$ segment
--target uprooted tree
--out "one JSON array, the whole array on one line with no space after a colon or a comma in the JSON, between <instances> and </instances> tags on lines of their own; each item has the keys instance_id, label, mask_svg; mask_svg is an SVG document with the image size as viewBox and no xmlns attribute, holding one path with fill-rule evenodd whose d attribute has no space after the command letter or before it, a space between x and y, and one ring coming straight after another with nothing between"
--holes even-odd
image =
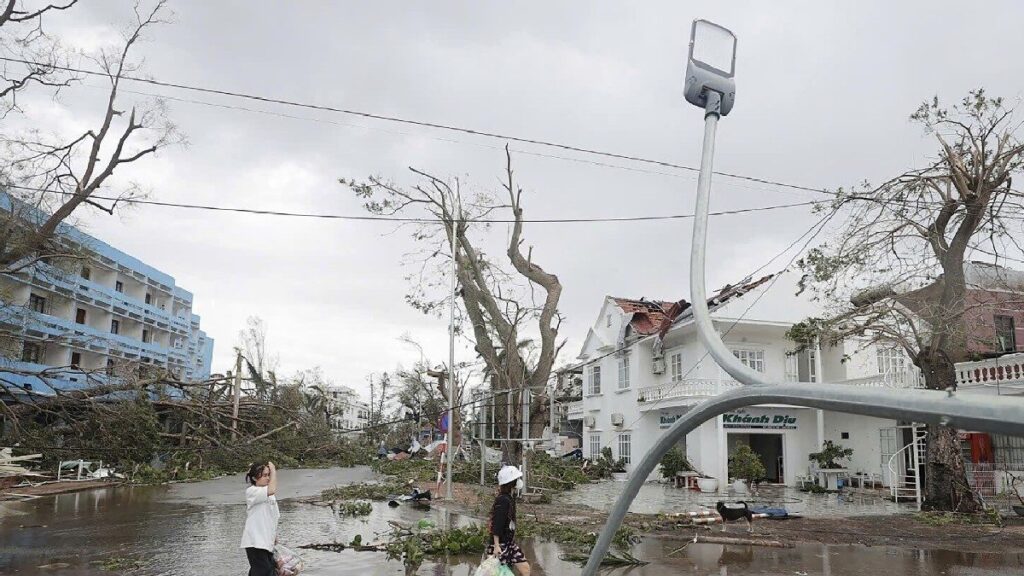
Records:
<instances>
[{"instance_id":1,"label":"uprooted tree","mask_svg":"<svg viewBox=\"0 0 1024 576\"><path fill-rule=\"evenodd\" d=\"M455 254L460 300L460 327L468 324L476 351L485 366L492 392L511 390L517 405L526 389L532 390L529 433L531 437L539 437L547 421L544 407L552 366L562 344L557 341L561 318L557 310L562 288L558 278L533 261L532 247L524 255L522 192L515 180L510 154L506 148L506 169L503 195L509 203L503 203L487 193L475 193L463 203L461 196L462 183L456 178L451 181L411 168L422 182L406 188L384 178L372 177L364 182L340 180L355 192L370 213L385 216L421 216L430 222L410 223L412 239L419 247L406 258L415 271L408 275L410 290L405 299L409 304L427 314L442 314L446 308L453 240L457 246ZM486 254L488 217L507 209L512 217L503 260ZM502 442L506 461L520 462L521 443ZM521 430L521 413L514 411L508 418L511 430ZM520 342L533 339L533 346L521 347Z\"/></svg>"},{"instance_id":2,"label":"uprooted tree","mask_svg":"<svg viewBox=\"0 0 1024 576\"><path fill-rule=\"evenodd\" d=\"M53 93L76 83L79 78L67 72L67 60L73 52L43 31L42 18L71 8L77 0L49 4L6 0L0 6L0 54L9 59L0 70L0 110L5 121L0 127L0 191L0 272L10 273L25 270L40 262L75 262L83 256L61 239L60 226L85 205L113 215L122 203L144 196L145 192L137 183L116 184L114 172L154 154L162 148L183 141L175 126L169 121L161 99L129 101L121 87L124 78L138 71L139 66L130 56L148 28L164 22L165 0L156 1L149 10L135 6L135 18L119 46L84 56L108 82L107 98L95 125L76 133L52 133L49 127L37 125L34 118L25 114L13 121L8 113L21 110L18 98L25 99L29 91L49 90Z\"/></svg>"},{"instance_id":3,"label":"uprooted tree","mask_svg":"<svg viewBox=\"0 0 1024 576\"><path fill-rule=\"evenodd\" d=\"M243 395L235 417L232 389L233 378L216 375L202 381L181 382L166 370L122 361L112 371L60 366L37 371L0 366L0 411L0 445L15 446L19 452L43 452L47 466L61 459L101 459L129 473L147 468L154 459L161 459L167 466L161 478L169 479L206 471L235 472L253 461L269 458L286 466L318 464L351 465L363 459L368 451L352 442L341 441L332 434L329 400L310 378L322 377L316 369L301 372L287 382L264 391L264 396ZM66 389L68 377L78 378L82 387Z\"/></svg>"},{"instance_id":4,"label":"uprooted tree","mask_svg":"<svg viewBox=\"0 0 1024 576\"><path fill-rule=\"evenodd\" d=\"M891 346L901 350L921 370L927 389L956 389L955 363L971 360L971 343L977 333L969 311L993 304L969 297L964 265L972 258L982 258L996 265L1010 254L1021 254L1022 194L1012 188L1012 179L1024 164L1024 147L1018 137L1012 109L978 89L949 109L936 98L922 105L910 118L936 137L939 152L931 165L905 173L874 188L865 185L853 190L839 190L834 207L848 210L849 220L833 240L811 251L800 263L818 297L828 304L828 317L809 319L790 332L795 340L810 345L817 336L833 344L851 338L870 345ZM928 426L924 505L931 509L974 511L980 506L968 483L957 431L946 426ZM1002 269L993 265L994 277Z\"/></svg>"}]
</instances>

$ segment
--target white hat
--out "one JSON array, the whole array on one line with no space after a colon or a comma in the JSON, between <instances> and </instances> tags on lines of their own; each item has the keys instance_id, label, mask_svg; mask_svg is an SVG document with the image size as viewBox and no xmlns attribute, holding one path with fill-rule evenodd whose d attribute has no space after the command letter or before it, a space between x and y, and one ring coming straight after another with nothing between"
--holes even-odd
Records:
<instances>
[{"instance_id":1,"label":"white hat","mask_svg":"<svg viewBox=\"0 0 1024 576\"><path fill-rule=\"evenodd\" d=\"M517 467L505 465L500 469L497 475L498 485L501 486L516 481L524 475L522 473Z\"/></svg>"}]
</instances>

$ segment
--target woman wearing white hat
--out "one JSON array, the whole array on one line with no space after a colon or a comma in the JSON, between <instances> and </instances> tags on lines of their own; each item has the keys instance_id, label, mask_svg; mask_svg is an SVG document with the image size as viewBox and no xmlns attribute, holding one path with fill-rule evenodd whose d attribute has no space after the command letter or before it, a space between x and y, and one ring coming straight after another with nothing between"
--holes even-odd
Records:
<instances>
[{"instance_id":1,"label":"woman wearing white hat","mask_svg":"<svg viewBox=\"0 0 1024 576\"><path fill-rule=\"evenodd\" d=\"M522 488L522 472L514 466L503 466L498 473L499 492L492 507L490 519L490 531L493 540L487 549L487 553L497 558L500 563L509 566L514 566L521 576L530 576L531 568L525 557L522 550L514 541L516 525L516 504L513 490Z\"/></svg>"}]
</instances>

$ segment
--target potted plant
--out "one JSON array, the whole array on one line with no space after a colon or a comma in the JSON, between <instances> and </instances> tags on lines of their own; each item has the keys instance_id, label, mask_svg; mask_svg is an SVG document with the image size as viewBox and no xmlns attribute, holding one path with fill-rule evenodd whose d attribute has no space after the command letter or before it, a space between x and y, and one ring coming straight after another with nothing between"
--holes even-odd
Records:
<instances>
[{"instance_id":1,"label":"potted plant","mask_svg":"<svg viewBox=\"0 0 1024 576\"><path fill-rule=\"evenodd\" d=\"M749 446L743 445L737 448L730 456L728 460L728 468L730 477L735 478L733 488L738 492L742 493L747 491L749 486L755 481L765 476L766 470L758 455L749 447Z\"/></svg>"},{"instance_id":2,"label":"potted plant","mask_svg":"<svg viewBox=\"0 0 1024 576\"><path fill-rule=\"evenodd\" d=\"M821 452L809 453L809 460L817 463L819 469L836 469L843 468L837 460L848 459L853 455L853 450L834 443L830 440L826 440L823 444Z\"/></svg>"},{"instance_id":3,"label":"potted plant","mask_svg":"<svg viewBox=\"0 0 1024 576\"><path fill-rule=\"evenodd\" d=\"M613 480L618 481L626 481L628 477L624 459L614 459L612 453L611 448L607 446L601 449L602 464L607 467Z\"/></svg>"},{"instance_id":4,"label":"potted plant","mask_svg":"<svg viewBox=\"0 0 1024 576\"><path fill-rule=\"evenodd\" d=\"M697 480L698 489L703 493L708 493L717 492L719 483L717 479L701 473Z\"/></svg>"},{"instance_id":5,"label":"potted plant","mask_svg":"<svg viewBox=\"0 0 1024 576\"><path fill-rule=\"evenodd\" d=\"M678 472L692 472L693 468L683 451L678 447L672 447L662 458L660 462L661 472L662 478L670 482L674 482Z\"/></svg>"}]
</instances>

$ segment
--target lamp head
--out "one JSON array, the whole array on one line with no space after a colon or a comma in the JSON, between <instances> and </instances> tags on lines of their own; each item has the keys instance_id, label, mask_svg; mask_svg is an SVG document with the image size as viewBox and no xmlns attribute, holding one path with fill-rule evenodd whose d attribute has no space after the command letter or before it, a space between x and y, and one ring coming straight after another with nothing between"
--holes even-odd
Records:
<instances>
[{"instance_id":1,"label":"lamp head","mask_svg":"<svg viewBox=\"0 0 1024 576\"><path fill-rule=\"evenodd\" d=\"M721 102L718 110L707 110L719 113L723 116L727 115L733 106L735 97L735 83L734 79L736 38L734 34L726 28L705 20L698 19L692 23L687 67L684 88L684 95L687 101L703 109L707 107L709 90L719 93Z\"/></svg>"}]
</instances>

